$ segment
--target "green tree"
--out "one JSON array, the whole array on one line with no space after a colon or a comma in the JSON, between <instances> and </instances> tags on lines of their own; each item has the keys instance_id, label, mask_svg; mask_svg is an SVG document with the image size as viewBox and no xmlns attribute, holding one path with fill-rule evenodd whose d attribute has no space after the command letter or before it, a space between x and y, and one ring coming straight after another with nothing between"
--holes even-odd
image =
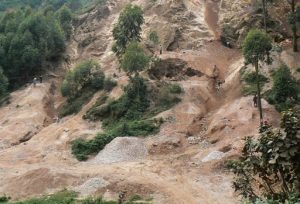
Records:
<instances>
[{"instance_id":1,"label":"green tree","mask_svg":"<svg viewBox=\"0 0 300 204\"><path fill-rule=\"evenodd\" d=\"M85 60L77 65L76 67L67 73L64 80L62 85L61 90L63 96L68 97L69 101L81 95L84 90L88 87L91 89L99 89L103 87L104 80L105 78L104 73L100 70L101 68L99 64L96 61L92 60Z\"/></svg>"},{"instance_id":2,"label":"green tree","mask_svg":"<svg viewBox=\"0 0 300 204\"><path fill-rule=\"evenodd\" d=\"M243 43L243 53L247 64L250 63L255 66L256 76L257 76L256 80L257 84L258 106L260 114L260 116L261 123L262 123L263 117L261 102L260 84L259 79L259 69L258 71L260 61L266 61L269 57L269 53L272 48L272 41L271 39L266 33L259 30L254 29L249 32Z\"/></svg>"},{"instance_id":3,"label":"green tree","mask_svg":"<svg viewBox=\"0 0 300 204\"><path fill-rule=\"evenodd\" d=\"M235 161L231 163L232 170L236 175L234 183L233 182L235 190L241 193L244 197L249 198L254 202L255 200L263 195L275 201L274 203L286 203L293 195L296 202L288 202L291 203L296 203L300 201L300 148L300 139L299 135L300 123L300 111L294 110L283 112L282 116L281 127L283 130L272 129L271 126L265 125L258 139L247 138L243 149L243 153L239 161ZM255 189L259 186L261 194L258 195Z\"/></svg>"},{"instance_id":4,"label":"green tree","mask_svg":"<svg viewBox=\"0 0 300 204\"><path fill-rule=\"evenodd\" d=\"M289 14L288 19L289 17L289 22L291 26L293 35L293 51L296 52L298 51L297 38L298 40L297 31L297 15L296 4L296 0L288 0L286 1L290 4L291 8L291 12ZM300 22L299 20L298 22Z\"/></svg>"},{"instance_id":5,"label":"green tree","mask_svg":"<svg viewBox=\"0 0 300 204\"><path fill-rule=\"evenodd\" d=\"M1 99L7 95L8 81L7 77L4 74L2 69L1 68L0 66L0 102L1 100Z\"/></svg>"},{"instance_id":6,"label":"green tree","mask_svg":"<svg viewBox=\"0 0 300 204\"><path fill-rule=\"evenodd\" d=\"M25 8L6 12L2 19L0 21L0 64L9 80L10 88L15 88L32 78L33 75L40 74L43 70L43 66L47 60L48 61L56 60L64 51L66 47L64 33L59 22L54 15L50 15L51 11L47 12L40 12Z\"/></svg>"},{"instance_id":7,"label":"green tree","mask_svg":"<svg viewBox=\"0 0 300 204\"><path fill-rule=\"evenodd\" d=\"M128 4L121 13L119 17L118 22L114 27L113 31L112 31L115 42L116 41L113 47L113 50L119 58L124 53L127 46L130 42L135 41L139 42L141 39L140 32L142 28L141 27L141 26L144 22L143 12L141 8L139 6Z\"/></svg>"},{"instance_id":8,"label":"green tree","mask_svg":"<svg viewBox=\"0 0 300 204\"><path fill-rule=\"evenodd\" d=\"M62 6L58 11L57 13L59 22L62 29L63 29L66 39L69 39L71 35L72 31L72 14L70 9L66 6Z\"/></svg>"},{"instance_id":9,"label":"green tree","mask_svg":"<svg viewBox=\"0 0 300 204\"><path fill-rule=\"evenodd\" d=\"M274 83L272 91L273 91L274 96L274 100L278 103L285 103L288 99L297 100L298 91L297 88L297 83L292 76L290 71L287 65L283 64L284 65L281 65L279 69L275 72L274 77Z\"/></svg>"},{"instance_id":10,"label":"green tree","mask_svg":"<svg viewBox=\"0 0 300 204\"><path fill-rule=\"evenodd\" d=\"M121 64L122 69L130 74L135 73L136 73L143 70L147 66L149 61L149 57L145 54L143 48L136 42L131 42L126 49L125 54L124 54L122 59Z\"/></svg>"}]
</instances>

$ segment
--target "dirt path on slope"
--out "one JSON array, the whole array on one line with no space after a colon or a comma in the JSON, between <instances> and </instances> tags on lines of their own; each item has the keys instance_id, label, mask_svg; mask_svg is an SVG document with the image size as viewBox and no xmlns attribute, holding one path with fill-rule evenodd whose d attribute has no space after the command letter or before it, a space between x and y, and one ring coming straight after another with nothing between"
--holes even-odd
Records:
<instances>
[{"instance_id":1,"label":"dirt path on slope","mask_svg":"<svg viewBox=\"0 0 300 204\"><path fill-rule=\"evenodd\" d=\"M219 4L220 0L204 0L205 4L205 21L207 22L208 26L213 33L214 33L215 39L219 39L220 37L220 30L218 25L219 15Z\"/></svg>"}]
</instances>

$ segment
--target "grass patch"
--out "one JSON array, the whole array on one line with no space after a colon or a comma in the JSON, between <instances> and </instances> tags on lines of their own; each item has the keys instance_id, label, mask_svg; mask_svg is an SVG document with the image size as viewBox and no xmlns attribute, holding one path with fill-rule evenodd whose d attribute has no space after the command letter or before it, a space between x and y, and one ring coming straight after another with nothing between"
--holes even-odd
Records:
<instances>
[{"instance_id":1,"label":"grass patch","mask_svg":"<svg viewBox=\"0 0 300 204\"><path fill-rule=\"evenodd\" d=\"M77 193L70 191L65 190L63 191L57 192L57 193L45 196L38 198L32 198L28 200L15 202L9 202L6 204L117 204L117 202L115 201L102 201L104 200L100 197L96 198L92 198L92 197L79 200L78 197Z\"/></svg>"},{"instance_id":2,"label":"grass patch","mask_svg":"<svg viewBox=\"0 0 300 204\"><path fill-rule=\"evenodd\" d=\"M21 201L13 203L14 204L75 204L77 195L75 192L67 191L62 191L48 196L46 196L39 198L33 198L25 201Z\"/></svg>"},{"instance_id":3,"label":"grass patch","mask_svg":"<svg viewBox=\"0 0 300 204\"><path fill-rule=\"evenodd\" d=\"M83 161L88 159L89 155L96 154L104 148L106 144L110 143L113 139L117 137L128 136L145 136L157 133L159 129L161 122L154 120L134 120L136 121L120 122L113 126L104 133L99 133L95 138L90 140L78 139L74 140L72 144L72 153L79 161Z\"/></svg>"}]
</instances>

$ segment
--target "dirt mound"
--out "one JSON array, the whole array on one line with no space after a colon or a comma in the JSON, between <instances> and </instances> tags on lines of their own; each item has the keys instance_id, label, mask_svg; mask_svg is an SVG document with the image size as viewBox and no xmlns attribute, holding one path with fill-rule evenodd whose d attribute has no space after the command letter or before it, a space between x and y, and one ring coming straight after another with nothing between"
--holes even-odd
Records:
<instances>
[{"instance_id":1,"label":"dirt mound","mask_svg":"<svg viewBox=\"0 0 300 204\"><path fill-rule=\"evenodd\" d=\"M139 138L129 137L117 137L102 150L91 162L95 164L109 164L118 162L133 161L144 158L148 155L148 151L144 143L144 140Z\"/></svg>"},{"instance_id":2,"label":"dirt mound","mask_svg":"<svg viewBox=\"0 0 300 204\"><path fill-rule=\"evenodd\" d=\"M22 175L11 178L12 179L10 182L1 184L1 188L5 190L8 195L15 195L14 198L22 199L27 198L34 195L40 195L46 192L52 191L55 189L59 190L64 187L70 185L74 183L74 181L78 179L77 177L69 174L63 173L58 173L47 168L40 168L33 170L29 171ZM14 181L12 186L11 181Z\"/></svg>"},{"instance_id":3,"label":"dirt mound","mask_svg":"<svg viewBox=\"0 0 300 204\"><path fill-rule=\"evenodd\" d=\"M94 178L89 179L79 186L74 188L74 191L78 192L82 196L88 196L93 194L98 190L101 188L105 187L110 184L108 182L102 178L96 177Z\"/></svg>"},{"instance_id":4,"label":"dirt mound","mask_svg":"<svg viewBox=\"0 0 300 204\"><path fill-rule=\"evenodd\" d=\"M167 59L165 59L161 60L154 65L153 67L148 70L148 72L150 79L154 79L159 80L165 78L167 78L171 80L176 80L176 81L185 79L187 77L191 77L196 76L200 77L203 76L203 73L188 66L187 62L181 59L171 58Z\"/></svg>"}]
</instances>

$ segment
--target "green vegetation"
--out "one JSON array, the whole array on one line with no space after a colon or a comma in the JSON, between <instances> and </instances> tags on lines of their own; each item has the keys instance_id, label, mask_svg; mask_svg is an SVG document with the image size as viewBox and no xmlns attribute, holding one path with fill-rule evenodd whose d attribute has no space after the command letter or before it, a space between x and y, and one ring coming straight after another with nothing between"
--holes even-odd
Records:
<instances>
[{"instance_id":1,"label":"green vegetation","mask_svg":"<svg viewBox=\"0 0 300 204\"><path fill-rule=\"evenodd\" d=\"M150 119L160 112L161 112L170 108L174 105L181 101L178 97L178 85L164 85L158 89L156 88L147 86L143 78L136 76L131 78L129 84L125 88L125 94L117 100L107 102L107 97L101 96L96 103L87 113L84 117L85 119L96 120L102 120L105 132L97 135L94 139L90 140L76 139L72 145L72 152L76 157L80 161L88 159L88 156L97 153L116 137L127 136L146 136L152 134L157 133L162 122L162 120ZM177 93L171 93L171 90L174 91Z\"/></svg>"},{"instance_id":2,"label":"green vegetation","mask_svg":"<svg viewBox=\"0 0 300 204\"><path fill-rule=\"evenodd\" d=\"M273 78L274 82L272 90L267 93L267 100L272 104L274 104L277 109L277 110L281 111L286 110L295 106L299 101L298 94L300 93L300 89L299 85L296 81L292 76L290 70L287 65L283 64L282 64L278 70L274 73Z\"/></svg>"},{"instance_id":3,"label":"green vegetation","mask_svg":"<svg viewBox=\"0 0 300 204\"><path fill-rule=\"evenodd\" d=\"M0 196L0 203L7 203L10 199L10 197L4 196Z\"/></svg>"},{"instance_id":4,"label":"green vegetation","mask_svg":"<svg viewBox=\"0 0 300 204\"><path fill-rule=\"evenodd\" d=\"M72 24L72 14L70 9L66 6L62 6L58 11L57 13L58 15L58 20L62 29L63 29L66 39L70 39L71 33L72 35L72 27L71 22Z\"/></svg>"},{"instance_id":5,"label":"green vegetation","mask_svg":"<svg viewBox=\"0 0 300 204\"><path fill-rule=\"evenodd\" d=\"M155 45L158 45L159 43L159 37L156 31L152 31L150 32L148 37L151 42Z\"/></svg>"},{"instance_id":6,"label":"green vegetation","mask_svg":"<svg viewBox=\"0 0 300 204\"><path fill-rule=\"evenodd\" d=\"M0 67L0 104L2 104L2 102L8 95L7 89L8 87L8 80L4 74L3 73L2 69Z\"/></svg>"},{"instance_id":7,"label":"green vegetation","mask_svg":"<svg viewBox=\"0 0 300 204\"><path fill-rule=\"evenodd\" d=\"M153 120L133 120L135 121L120 122L111 127L104 133L99 133L95 138L91 140L77 139L73 141L72 146L72 152L79 161L87 160L89 155L96 154L104 148L106 144L110 143L113 139L117 137L128 136L146 136L152 134L157 133L160 125L157 121Z\"/></svg>"},{"instance_id":8,"label":"green vegetation","mask_svg":"<svg viewBox=\"0 0 300 204\"><path fill-rule=\"evenodd\" d=\"M14 202L9 202L9 198L5 196L4 197L0 197L0 203L15 204L116 204L119 202L115 201L105 201L100 197L91 197L83 199L78 198L78 196L76 192L64 190L53 194L44 196L39 198L34 198L22 201ZM128 204L132 204L136 202L137 202L141 204L145 203L142 197L138 195L133 195L133 196L129 198L127 202L124 203ZM147 201L150 200L149 198Z\"/></svg>"},{"instance_id":9,"label":"green vegetation","mask_svg":"<svg viewBox=\"0 0 300 204\"><path fill-rule=\"evenodd\" d=\"M75 113L78 113L83 105L88 102L96 91L104 89L110 91L117 83L108 78L106 80L104 74L101 70L100 65L96 61L92 60L85 60L77 65L73 70L69 71L66 75L62 85L61 90L63 96L67 97L67 102L62 109L60 113L61 117Z\"/></svg>"},{"instance_id":10,"label":"green vegetation","mask_svg":"<svg viewBox=\"0 0 300 204\"><path fill-rule=\"evenodd\" d=\"M136 42L131 42L126 49L124 54L122 58L121 65L122 69L129 74L136 73L145 69L148 64L150 59L149 58L144 52L143 48Z\"/></svg>"},{"instance_id":11,"label":"green vegetation","mask_svg":"<svg viewBox=\"0 0 300 204\"><path fill-rule=\"evenodd\" d=\"M252 95L257 94L256 74L255 72L251 72L246 74L242 77L246 84L243 88L243 94L247 96L248 95ZM268 78L261 74L259 74L259 81L262 88L266 82L267 83L269 81Z\"/></svg>"},{"instance_id":12,"label":"green vegetation","mask_svg":"<svg viewBox=\"0 0 300 204\"><path fill-rule=\"evenodd\" d=\"M38 74L41 74L43 65L47 62L50 62L56 60L61 56L65 49L65 37L61 26L57 18L53 15L32 10L33 9L25 8L6 12L0 22L0 63L6 76L9 80L9 88L16 88L32 79L32 77ZM71 22L65 22L66 25Z\"/></svg>"},{"instance_id":13,"label":"green vegetation","mask_svg":"<svg viewBox=\"0 0 300 204\"><path fill-rule=\"evenodd\" d=\"M300 158L300 139L299 135L300 123L300 110L290 110L286 112L283 112L282 117L281 126L283 130L274 129L267 124L261 127L260 131L261 133L259 138L255 139L248 137L246 140L242 155L238 161L232 161L230 166L236 177L233 186L240 194L251 201L251 203L256 203L256 200L265 197L271 201L262 203L288 203L285 201L290 200L290 203L295 203L300 202ZM256 192L256 187L260 187L260 193ZM297 202L292 202L292 200L297 201Z\"/></svg>"},{"instance_id":14,"label":"green vegetation","mask_svg":"<svg viewBox=\"0 0 300 204\"><path fill-rule=\"evenodd\" d=\"M103 201L102 198L94 198L78 199L77 193L70 191L68 191L64 190L51 195L45 196L38 198L33 198L28 200L16 202L9 202L6 204L117 204L117 202L113 201ZM1 204L1 200L0 202Z\"/></svg>"},{"instance_id":15,"label":"green vegetation","mask_svg":"<svg viewBox=\"0 0 300 204\"><path fill-rule=\"evenodd\" d=\"M113 30L113 36L115 41L116 41L113 47L113 51L115 52L118 57L120 57L124 54L128 44L134 41L139 42L141 39L140 33L141 29L141 26L144 22L143 12L141 8L138 6L129 4L124 8L119 17L118 22L115 26Z\"/></svg>"},{"instance_id":16,"label":"green vegetation","mask_svg":"<svg viewBox=\"0 0 300 204\"><path fill-rule=\"evenodd\" d=\"M170 92L170 93L175 94L179 94L183 92L183 91L182 87L178 84L170 84L168 88L169 88Z\"/></svg>"},{"instance_id":17,"label":"green vegetation","mask_svg":"<svg viewBox=\"0 0 300 204\"><path fill-rule=\"evenodd\" d=\"M247 64L250 63L255 66L256 76L257 93L258 99L258 105L260 116L260 120L262 123L263 117L261 102L261 92L259 76L259 62L265 62L270 63L271 60L269 56L270 52L272 48L272 41L271 39L266 33L259 30L254 29L249 32L243 43L243 53L245 60Z\"/></svg>"}]
</instances>

